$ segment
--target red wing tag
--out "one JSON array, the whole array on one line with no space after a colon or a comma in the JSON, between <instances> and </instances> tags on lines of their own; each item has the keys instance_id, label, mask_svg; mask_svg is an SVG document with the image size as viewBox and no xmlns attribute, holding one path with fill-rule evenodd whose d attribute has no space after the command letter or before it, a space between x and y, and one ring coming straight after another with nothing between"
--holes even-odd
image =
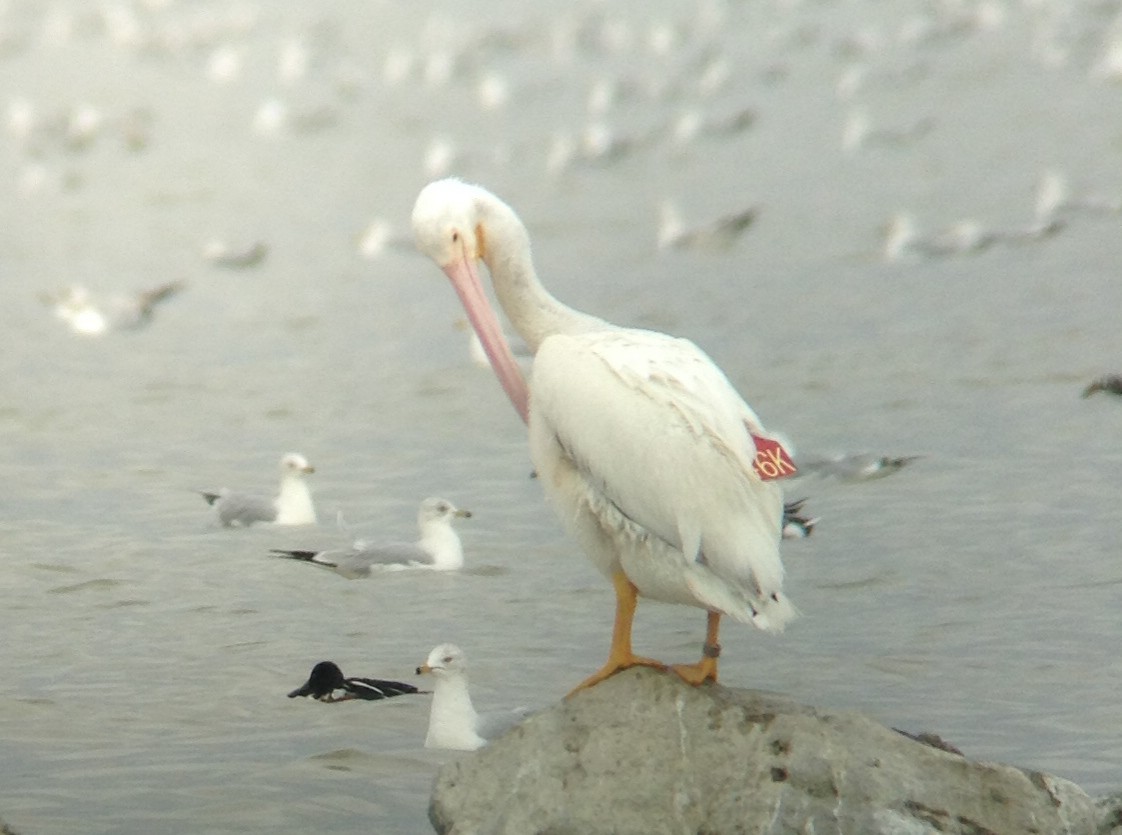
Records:
<instances>
[{"instance_id":1,"label":"red wing tag","mask_svg":"<svg viewBox=\"0 0 1122 835\"><path fill-rule=\"evenodd\" d=\"M787 452L781 444L776 441L750 433L757 450L756 457L753 464L756 474L764 481L791 476L797 474L797 468Z\"/></svg>"}]
</instances>

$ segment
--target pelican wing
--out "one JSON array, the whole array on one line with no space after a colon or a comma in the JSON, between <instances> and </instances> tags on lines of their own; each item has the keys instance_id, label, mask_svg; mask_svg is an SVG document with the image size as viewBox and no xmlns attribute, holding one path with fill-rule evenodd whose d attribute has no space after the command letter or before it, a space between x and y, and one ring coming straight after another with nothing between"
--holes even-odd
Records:
<instances>
[{"instance_id":1,"label":"pelican wing","mask_svg":"<svg viewBox=\"0 0 1122 835\"><path fill-rule=\"evenodd\" d=\"M541 344L535 360L531 390L531 420L546 428L581 472L593 491L631 520L756 597L766 598L780 588L783 573L778 551L782 517L782 491L772 482L761 480L752 465L757 451L750 432L766 436L759 420L716 365L691 342L648 331L616 330L550 337Z\"/></svg>"}]
</instances>

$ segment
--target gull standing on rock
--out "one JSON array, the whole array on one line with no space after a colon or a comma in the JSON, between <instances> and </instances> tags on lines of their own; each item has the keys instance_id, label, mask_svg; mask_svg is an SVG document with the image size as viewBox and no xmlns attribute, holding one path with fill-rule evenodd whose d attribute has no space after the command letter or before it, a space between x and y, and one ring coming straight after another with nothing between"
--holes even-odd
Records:
<instances>
[{"instance_id":1,"label":"gull standing on rock","mask_svg":"<svg viewBox=\"0 0 1122 835\"><path fill-rule=\"evenodd\" d=\"M471 512L459 509L447 500L433 497L423 500L418 511L419 540L413 543L371 543L364 540L356 541L351 548L318 551L273 549L271 553L284 557L303 561L328 568L349 579L369 577L374 568L388 569L419 568L437 571L457 570L463 566L463 553L461 541L451 524L455 518L471 518Z\"/></svg>"},{"instance_id":2,"label":"gull standing on rock","mask_svg":"<svg viewBox=\"0 0 1122 835\"><path fill-rule=\"evenodd\" d=\"M286 453L280 461L281 475L279 493L272 499L257 495L234 492L222 487L218 492L200 492L207 503L213 506L221 524L227 527L246 527L256 522L262 522L280 525L315 525L316 515L309 488L304 478L307 474L314 473L314 469L303 456L297 453Z\"/></svg>"},{"instance_id":3,"label":"gull standing on rock","mask_svg":"<svg viewBox=\"0 0 1122 835\"><path fill-rule=\"evenodd\" d=\"M595 564L612 581L616 596L616 614L608 662L576 689L593 685L619 670L636 665L664 666L632 653L631 629L638 596L699 607L707 611L707 631L700 662L672 668L691 685L717 679L719 619L724 615L778 633L797 613L782 591L784 572L779 553L783 516L783 495L775 480L797 471L784 446L768 433L719 368L692 342L655 332L618 327L562 304L543 287L534 270L527 231L510 206L484 189L449 178L429 184L418 196L411 218L418 246L451 280L507 394L529 428L531 458L543 486L566 526ZM495 293L507 317L535 355L530 384L524 379L483 290L477 262L487 265Z\"/></svg>"}]
</instances>

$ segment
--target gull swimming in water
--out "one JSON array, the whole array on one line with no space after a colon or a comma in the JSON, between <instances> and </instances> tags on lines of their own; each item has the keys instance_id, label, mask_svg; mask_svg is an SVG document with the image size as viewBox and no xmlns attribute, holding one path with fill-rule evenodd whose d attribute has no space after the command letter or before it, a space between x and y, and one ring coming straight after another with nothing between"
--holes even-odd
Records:
<instances>
[{"instance_id":1,"label":"gull swimming in water","mask_svg":"<svg viewBox=\"0 0 1122 835\"><path fill-rule=\"evenodd\" d=\"M910 463L924 457L919 455L891 457L869 453L856 453L827 458L796 458L801 475L815 473L821 476L832 476L842 481L866 481L885 477L894 474Z\"/></svg>"},{"instance_id":2,"label":"gull swimming in water","mask_svg":"<svg viewBox=\"0 0 1122 835\"><path fill-rule=\"evenodd\" d=\"M205 244L202 251L203 257L214 266L230 269L244 269L257 266L263 262L268 253L268 245L263 241L257 240L237 246L220 239L212 239Z\"/></svg>"},{"instance_id":3,"label":"gull swimming in water","mask_svg":"<svg viewBox=\"0 0 1122 835\"><path fill-rule=\"evenodd\" d=\"M1084 389L1081 397L1086 398L1100 391L1118 395L1122 395L1122 375L1111 374L1113 375L1106 375L1095 380Z\"/></svg>"},{"instance_id":4,"label":"gull swimming in water","mask_svg":"<svg viewBox=\"0 0 1122 835\"><path fill-rule=\"evenodd\" d=\"M234 492L222 487L218 492L200 492L207 503L213 506L222 525L228 527L246 527L257 522L273 523L279 525L312 525L316 523L316 515L309 488L304 478L307 474L314 473L314 469L303 456L297 453L286 453L280 461L281 476L278 496L272 499L257 495Z\"/></svg>"},{"instance_id":5,"label":"gull swimming in water","mask_svg":"<svg viewBox=\"0 0 1122 835\"><path fill-rule=\"evenodd\" d=\"M786 539L795 539L809 537L816 525L820 521L820 517L808 518L801 514L807 498L784 503L782 526L782 537Z\"/></svg>"},{"instance_id":6,"label":"gull swimming in water","mask_svg":"<svg viewBox=\"0 0 1122 835\"><path fill-rule=\"evenodd\" d=\"M1016 245L1043 240L1056 234L1064 228L1065 220L1058 218L1039 218L1027 226L1003 230L985 228L975 220L967 219L956 222L942 232L932 235L920 235L914 219L909 213L900 213L891 219L885 227L883 250L885 261L897 261L912 255L936 258L979 253L999 244Z\"/></svg>"},{"instance_id":7,"label":"gull swimming in water","mask_svg":"<svg viewBox=\"0 0 1122 835\"><path fill-rule=\"evenodd\" d=\"M451 525L455 518L471 518L471 511L458 509L450 501L434 497L423 500L418 511L419 540L415 542L372 543L365 540L357 540L351 548L318 551L273 549L271 553L284 557L303 561L328 568L349 579L369 577L375 568L386 569L418 568L439 571L457 570L463 566L463 551L459 536Z\"/></svg>"},{"instance_id":8,"label":"gull swimming in water","mask_svg":"<svg viewBox=\"0 0 1122 835\"><path fill-rule=\"evenodd\" d=\"M130 330L142 327L151 321L156 305L181 290L184 285L179 282L171 282L129 295L119 294L102 301L96 300L87 288L77 285L70 286L61 291L41 295L43 302L51 306L58 317L77 333L90 336L99 336L111 330Z\"/></svg>"},{"instance_id":9,"label":"gull swimming in water","mask_svg":"<svg viewBox=\"0 0 1122 835\"><path fill-rule=\"evenodd\" d=\"M676 205L668 200L662 203L660 209L660 222L658 234L658 249L678 248L707 249L715 250L730 248L735 241L757 218L757 209L749 208L717 218L710 223L687 227L682 220Z\"/></svg>"},{"instance_id":10,"label":"gull swimming in water","mask_svg":"<svg viewBox=\"0 0 1122 835\"><path fill-rule=\"evenodd\" d=\"M325 702L335 702L358 699L363 700L381 700L401 695L427 693L410 684L387 680L356 677L345 677L339 667L331 661L321 661L314 666L307 681L298 688L288 693L288 698L305 697L310 696L317 700Z\"/></svg>"},{"instance_id":11,"label":"gull swimming in water","mask_svg":"<svg viewBox=\"0 0 1122 835\"><path fill-rule=\"evenodd\" d=\"M486 745L488 741L517 724L527 714L522 710L493 713L481 715L476 712L469 694L466 672L466 659L462 650L454 644L444 643L432 649L425 663L416 669L418 675L431 674L435 679L428 729L424 745L427 748L461 750L475 750Z\"/></svg>"}]
</instances>

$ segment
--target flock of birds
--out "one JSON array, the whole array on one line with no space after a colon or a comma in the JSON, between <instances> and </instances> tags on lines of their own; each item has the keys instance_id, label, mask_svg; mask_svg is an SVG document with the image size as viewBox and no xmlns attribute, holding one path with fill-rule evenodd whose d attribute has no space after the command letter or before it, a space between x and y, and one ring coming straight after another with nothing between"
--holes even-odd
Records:
<instances>
[{"instance_id":1,"label":"flock of birds","mask_svg":"<svg viewBox=\"0 0 1122 835\"><path fill-rule=\"evenodd\" d=\"M972 218L959 220L939 232L928 234L921 233L913 216L905 211L895 215L886 226L883 250L885 261L899 261L910 257L939 258L975 254L999 245L1012 246L1024 245L1050 238L1061 232L1079 215L1122 215L1122 198L1076 192L1062 173L1050 169L1039 176L1031 221L1023 226L1002 229L988 228Z\"/></svg>"},{"instance_id":2,"label":"flock of birds","mask_svg":"<svg viewBox=\"0 0 1122 835\"><path fill-rule=\"evenodd\" d=\"M789 72L790 55L823 39L843 61L834 88L845 117L840 129L842 150L853 155L876 146L912 146L939 129L937 119L926 114L901 127L876 124L860 96L876 86L922 76L922 48L952 38L991 33L1007 26L1013 14L1000 3L933 3L894 23L830 32L795 16L765 33L767 46L757 61L743 62L719 37L730 22L730 8L718 2L699 4L692 15L676 21L655 13L635 21L599 8L549 16L548 22L512 20L488 32L456 26L435 11L416 43L389 43L379 67L324 47L333 36L321 31L290 33L264 51L244 43L261 22L252 9L171 8L173 3L81 11L52 8L33 26L0 28L0 44L14 50L35 37L54 48L95 32L116 49L169 58L190 53L208 84L229 87L264 69L253 64L265 59L277 92L258 102L247 122L256 136L273 139L326 129L346 121L347 111L374 90L384 95L413 82L435 92L457 84L482 113L510 110L535 87L503 68L508 50L547 55L571 85L572 67L587 64L598 71L578 75L576 127L525 140L541 158L545 173L558 177L577 168L606 167L654 150L672 157L698 153L706 142L732 142L750 134L765 114L735 94L738 75L752 72L777 85ZM44 190L70 166L53 164L53 157L75 157L114 137L133 154L148 150L161 124L151 107L117 110L84 100L59 108L20 94L8 100L0 126L27 160L19 190L28 197ZM1060 234L1078 214L1122 214L1122 197L1078 192L1060 170L1042 171L1030 222L998 228L964 217L930 232L906 209L887 219L878 245L885 261L973 255L996 246L1030 244ZM184 290L181 281L99 299L91 289L76 285L42 296L61 321L78 333L90 335L145 326L160 303ZM1058 10L1032 20L1039 59L1054 67L1083 61L1091 78L1115 80L1122 76L1118 26L1107 27L1101 44L1076 38L1078 13ZM650 207L652 244L659 249L724 249L734 245L767 208L753 203L688 224L668 194ZM435 135L422 142L421 172L434 179L473 165L487 154L502 162L526 150L513 145L485 149L460 147L454 137ZM256 240L237 245L211 240L202 247L203 259L219 268L242 269L258 266L270 251L267 242ZM358 254L369 259L410 244L410 235L380 215L356 234ZM893 44L917 54L895 67ZM655 60L660 72L644 75L638 67ZM313 99L306 107L297 103L303 94Z\"/></svg>"},{"instance_id":3,"label":"flock of birds","mask_svg":"<svg viewBox=\"0 0 1122 835\"><path fill-rule=\"evenodd\" d=\"M528 232L511 207L485 189L452 178L430 183L418 196L412 216L417 245L451 279L482 351L529 432L531 458L540 481L567 529L615 589L616 611L607 661L571 692L590 687L621 670L638 665L669 669L693 686L718 679L720 619L728 617L772 633L780 632L798 613L784 593L780 540L810 535L818 520L802 516L805 499L785 502L779 480L813 472L851 481L889 476L917 458L866 455L794 460L783 437L769 432L716 365L692 342L651 331L619 327L560 303L538 280L531 257ZM428 498L419 506L417 542L380 544L359 540L348 549L271 551L274 555L313 564L352 579L391 569L455 570L463 566L463 548L451 522L472 515L441 498ZM518 718L516 713L486 720L476 712L468 691L465 654L454 644L441 644L416 671L435 678L425 747L474 751ZM301 454L283 456L278 494L271 498L222 490L201 493L224 526L315 524L317 515L304 477L315 470ZM632 620L641 597L692 606L706 611L706 630L699 661L671 666L631 652ZM374 700L429 692L399 681L345 676L334 662L322 661L289 697L309 696L323 702ZM487 266L496 298L532 356L532 374L527 377L483 289L478 264ZM1122 376L1107 375L1086 386L1084 398L1100 391L1122 395Z\"/></svg>"},{"instance_id":4,"label":"flock of birds","mask_svg":"<svg viewBox=\"0 0 1122 835\"><path fill-rule=\"evenodd\" d=\"M917 456L799 457L742 399L719 368L694 343L655 332L621 327L568 307L549 293L535 273L527 230L511 207L484 188L442 178L421 190L412 213L412 232L418 247L451 279L481 350L528 429L531 457L540 482L570 533L613 587L617 603L608 659L577 691L632 665L668 666L632 653L631 624L640 598L679 603L707 612L699 661L668 667L689 684L717 681L722 617L778 633L798 615L783 589L781 539L809 535L819 520L803 515L804 499L785 500L779 481L814 473L849 481L891 476ZM1059 233L1075 211L1122 213L1122 200L1073 196L1061 174L1042 177L1033 221L1021 229L993 230L965 220L935 235L922 235L907 214L893 219L884 244L884 258L943 257L977 252L997 244L1035 241ZM300 561L356 580L383 570L457 570L465 559L453 521L471 515L444 499L428 498L418 509L419 538L411 543L358 541L344 549L272 551L274 556ZM479 748L495 728L476 713L468 693L463 652L454 645L442 644L416 670L435 680L426 747L465 749ZM315 507L305 477L314 471L305 457L291 452L282 458L279 491L273 498L223 489L202 494L223 526L316 524ZM141 327L151 321L157 306L183 290L178 282L98 301L85 287L69 287L43 299L67 326L85 336ZM601 116L629 95L619 79L589 91L589 123L575 136L556 136L546 156L546 170L556 173L580 164L608 165L657 140L652 137L619 134ZM657 244L660 248L725 248L754 223L760 208L753 206L691 228L671 202L663 204ZM409 684L370 678L347 678L334 663L317 663L306 683L289 694L330 702L381 699L424 692ZM658 129L660 139L682 146L705 134L737 134L754 124L755 111L740 105L726 112L690 110ZM271 99L258 107L252 126L263 135L291 128L313 130L332 121L332 113L318 109L302 113ZM876 128L858 113L847 122L843 142L850 151L878 142L912 142L932 129L927 119L895 132ZM433 52L421 67L415 55L388 55L385 81L416 74L429 83L450 76L456 57ZM478 264L487 266L495 296L532 357L533 376L527 377L485 294ZM221 268L251 268L266 257L268 245L255 241L247 247L208 246L204 256ZM28 145L50 141L50 127L19 101L8 112L8 129ZM717 53L695 63L697 90L719 89L733 72L725 54ZM65 123L66 145L78 150L93 142L104 121L87 109ZM241 56L229 47L215 47L206 68L215 83L226 83L240 72ZM372 258L401 238L378 220L360 240L360 251ZM436 176L461 158L453 145L433 139L424 166ZM502 78L480 78L479 99L484 108L502 108L511 91ZM303 76L310 62L301 48L284 52L281 74L293 81ZM1122 378L1109 375L1088 385L1084 397L1100 391L1122 395ZM142 21L117 22L108 31L132 43ZM125 126L141 148L148 122L137 113ZM685 36L668 29L651 44ZM980 16L970 27L997 25ZM611 27L602 28L604 44L612 43Z\"/></svg>"},{"instance_id":5,"label":"flock of birds","mask_svg":"<svg viewBox=\"0 0 1122 835\"><path fill-rule=\"evenodd\" d=\"M308 697L327 703L355 700L376 701L403 695L432 695L429 723L424 745L432 749L475 750L514 725L528 714L522 709L483 714L476 712L468 689L466 656L459 647L449 642L433 647L424 663L416 668L416 675L431 675L435 682L433 691L421 690L414 685L397 681L360 677L346 677L338 666L330 661L319 662L313 668L306 682L288 694L289 698Z\"/></svg>"},{"instance_id":6,"label":"flock of birds","mask_svg":"<svg viewBox=\"0 0 1122 835\"><path fill-rule=\"evenodd\" d=\"M436 680L434 691L423 691L407 683L380 679L345 676L335 662L321 661L314 666L306 682L288 694L290 698L309 697L327 703L355 700L380 700L400 695L433 694L426 747L470 750L482 746L487 738L513 724L518 714L511 714L507 721L495 722L477 715L467 690L466 663L462 650L450 643L435 647L417 673L430 673ZM326 568L350 580L370 576L376 571L419 569L448 572L463 567L463 546L452 524L457 518L470 518L472 514L441 498L431 497L422 501L418 511L419 539L414 542L376 542L359 539L348 549L331 549L319 551L273 549L272 554ZM315 525L318 519L306 476L316 471L303 455L290 451L280 461L281 477L276 497L223 489L199 492L212 508L217 522L225 527L248 527L257 523L284 526Z\"/></svg>"},{"instance_id":7,"label":"flock of birds","mask_svg":"<svg viewBox=\"0 0 1122 835\"><path fill-rule=\"evenodd\" d=\"M878 478L895 472L916 458L867 455L794 459L785 440L768 430L710 359L689 341L650 331L618 327L559 303L538 281L529 255L529 234L509 206L482 188L451 179L433 182L420 193L412 216L417 244L453 281L482 350L530 432L531 458L540 483L577 541L612 584L616 594L616 616L607 663L573 691L589 687L629 665L668 666L631 652L631 622L640 597L684 604L706 610L707 623L700 661L667 667L691 684L717 680L720 620L726 616L770 632L780 632L798 613L782 591L781 539L810 536L818 520L804 514L805 499L785 500L778 480L812 473L850 480ZM426 498L418 510L419 538L414 542L355 541L349 548L314 550L273 549L274 556L301 561L355 580L393 569L456 570L464 565L464 552L452 522L472 515L443 498ZM513 712L481 718L468 693L465 654L454 644L441 644L416 671L434 677L426 747L473 750L524 714ZM222 527L313 525L318 520L307 478L315 469L302 454L284 454L275 497L229 490L199 491ZM333 661L322 661L289 697L309 696L322 702L367 701L427 693L408 683L345 675ZM490 270L495 294L533 359L528 380L483 292L477 266L481 261Z\"/></svg>"},{"instance_id":8,"label":"flock of birds","mask_svg":"<svg viewBox=\"0 0 1122 835\"><path fill-rule=\"evenodd\" d=\"M440 571L456 570L463 566L463 546L451 523L457 518L471 518L472 512L458 508L445 498L429 497L420 502L417 519L420 536L416 542L384 542L356 539L350 548L317 551L273 549L272 554L327 568L349 579L370 576L374 569L423 568ZM303 455L290 451L280 461L281 475L277 495L273 497L221 488L216 491L198 491L213 509L216 520L224 527L246 527L259 523L287 526L315 525L317 521L316 509L305 477L316 471Z\"/></svg>"}]
</instances>

